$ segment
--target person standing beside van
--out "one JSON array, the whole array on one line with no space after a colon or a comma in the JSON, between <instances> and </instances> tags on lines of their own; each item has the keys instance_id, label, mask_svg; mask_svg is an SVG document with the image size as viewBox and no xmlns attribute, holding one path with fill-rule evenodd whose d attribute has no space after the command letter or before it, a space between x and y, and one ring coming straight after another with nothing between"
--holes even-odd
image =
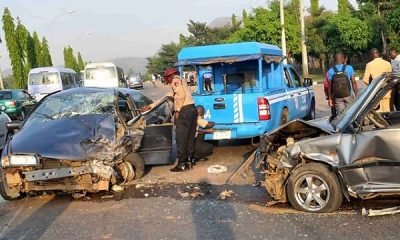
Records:
<instances>
[{"instance_id":1,"label":"person standing beside van","mask_svg":"<svg viewBox=\"0 0 400 240\"><path fill-rule=\"evenodd\" d=\"M211 134L215 132L213 128L215 124L214 122L211 122L204 119L204 115L205 111L203 106L200 105L196 107L198 115L197 120L197 130L195 144L195 150L194 154L193 163L195 165L196 161L205 160L206 162L208 156L212 155L213 151L213 145L204 141L205 137L205 134Z\"/></svg>"},{"instance_id":2,"label":"person standing beside van","mask_svg":"<svg viewBox=\"0 0 400 240\"><path fill-rule=\"evenodd\" d=\"M328 92L329 96L328 103L330 107L334 106L337 114L341 113L349 104L353 101L354 97L358 95L358 89L357 84L355 80L355 73L353 67L350 65L346 65L346 56L342 53L337 53L335 57L336 65L329 69L328 73L329 85L329 90Z\"/></svg>"},{"instance_id":3,"label":"person standing beside van","mask_svg":"<svg viewBox=\"0 0 400 240\"><path fill-rule=\"evenodd\" d=\"M170 85L171 89L166 95L174 98L174 103L176 134L177 153L178 163L175 167L170 170L173 172L182 172L192 168L193 157L195 148L195 138L197 123L197 113L191 93L186 81L180 78L178 69L171 68L166 71L164 77L165 83ZM156 106L158 101L157 101L141 109L142 112L147 111Z\"/></svg>"}]
</instances>

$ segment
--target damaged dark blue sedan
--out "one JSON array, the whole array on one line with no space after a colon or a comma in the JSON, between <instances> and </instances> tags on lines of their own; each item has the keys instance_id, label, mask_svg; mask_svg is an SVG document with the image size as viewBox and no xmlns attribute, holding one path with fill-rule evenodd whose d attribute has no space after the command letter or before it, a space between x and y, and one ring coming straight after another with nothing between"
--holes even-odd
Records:
<instances>
[{"instance_id":1,"label":"damaged dark blue sedan","mask_svg":"<svg viewBox=\"0 0 400 240\"><path fill-rule=\"evenodd\" d=\"M141 113L139 108L152 102L136 91L124 89L76 88L51 94L42 100L32 111L23 123L11 122L7 124L9 134L2 153L0 176L2 180L0 187L0 193L2 197L8 200L20 198L26 194L46 191L76 193L107 191L116 186L123 186L142 176L144 172L144 166L152 164L170 164L175 161L172 157L173 129L172 119L173 107L171 100L165 99L149 112Z\"/></svg>"}]
</instances>

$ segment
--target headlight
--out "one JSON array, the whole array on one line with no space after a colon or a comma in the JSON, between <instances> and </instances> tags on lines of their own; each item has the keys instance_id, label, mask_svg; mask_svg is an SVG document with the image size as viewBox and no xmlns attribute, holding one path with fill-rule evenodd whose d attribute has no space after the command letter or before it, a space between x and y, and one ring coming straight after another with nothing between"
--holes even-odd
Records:
<instances>
[{"instance_id":1,"label":"headlight","mask_svg":"<svg viewBox=\"0 0 400 240\"><path fill-rule=\"evenodd\" d=\"M34 166L38 165L38 159L36 156L32 155L11 155L9 160L10 164L10 166Z\"/></svg>"}]
</instances>

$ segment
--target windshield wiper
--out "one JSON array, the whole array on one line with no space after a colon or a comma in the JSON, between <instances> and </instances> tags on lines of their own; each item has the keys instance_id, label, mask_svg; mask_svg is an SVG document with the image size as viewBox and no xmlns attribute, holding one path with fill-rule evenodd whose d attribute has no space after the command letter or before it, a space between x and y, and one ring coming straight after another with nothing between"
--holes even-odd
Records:
<instances>
[{"instance_id":1,"label":"windshield wiper","mask_svg":"<svg viewBox=\"0 0 400 240\"><path fill-rule=\"evenodd\" d=\"M34 113L45 117L51 120L54 120L54 118L46 114L38 112L36 112Z\"/></svg>"}]
</instances>

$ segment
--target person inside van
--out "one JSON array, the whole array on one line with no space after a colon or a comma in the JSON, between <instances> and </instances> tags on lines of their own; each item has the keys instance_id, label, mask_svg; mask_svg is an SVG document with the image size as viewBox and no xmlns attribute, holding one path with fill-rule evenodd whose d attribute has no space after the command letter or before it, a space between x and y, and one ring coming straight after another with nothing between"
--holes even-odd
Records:
<instances>
[{"instance_id":1,"label":"person inside van","mask_svg":"<svg viewBox=\"0 0 400 240\"><path fill-rule=\"evenodd\" d=\"M212 73L208 72L209 73L205 73L203 76L203 79L204 83L205 91L213 91L212 86L211 88L212 82Z\"/></svg>"}]
</instances>

